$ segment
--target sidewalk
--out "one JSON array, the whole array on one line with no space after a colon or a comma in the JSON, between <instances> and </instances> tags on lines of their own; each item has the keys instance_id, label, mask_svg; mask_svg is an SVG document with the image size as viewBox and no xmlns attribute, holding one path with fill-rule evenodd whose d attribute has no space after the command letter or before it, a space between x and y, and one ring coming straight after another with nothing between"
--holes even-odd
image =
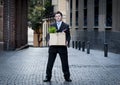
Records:
<instances>
[{"instance_id":1,"label":"sidewalk","mask_svg":"<svg viewBox=\"0 0 120 85\"><path fill-rule=\"evenodd\" d=\"M0 51L3 50L3 42L0 42Z\"/></svg>"},{"instance_id":2,"label":"sidewalk","mask_svg":"<svg viewBox=\"0 0 120 85\"><path fill-rule=\"evenodd\" d=\"M59 55L58 54L53 68L53 74L52 78L51 83L44 83L43 80L45 77L45 73L48 55L48 48L37 48L32 47L18 51L6 52L0 52L0 85L120 85L120 54L109 53L108 56L109 57L104 57L104 53L102 51L92 50L91 50L90 54L86 54L86 52L84 52L71 48L68 49L69 55L69 63L71 75L72 82L69 83L64 81Z\"/></svg>"}]
</instances>

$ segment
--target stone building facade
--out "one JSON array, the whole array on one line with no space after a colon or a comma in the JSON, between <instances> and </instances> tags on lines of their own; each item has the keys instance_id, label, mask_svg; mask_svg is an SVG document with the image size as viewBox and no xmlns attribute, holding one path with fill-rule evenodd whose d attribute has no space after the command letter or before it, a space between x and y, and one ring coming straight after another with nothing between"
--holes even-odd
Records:
<instances>
[{"instance_id":1,"label":"stone building facade","mask_svg":"<svg viewBox=\"0 0 120 85\"><path fill-rule=\"evenodd\" d=\"M120 15L120 0L64 0L63 2L60 0L53 0L54 9L55 11L58 10L62 11L66 17L65 16L65 20L68 24L69 23L71 30L71 36L72 41L82 41L80 42L86 41L84 42L90 41L90 45L92 49L98 49L103 50L104 48L104 44L107 43L109 48L109 51L116 52L116 53L120 53Z\"/></svg>"},{"instance_id":2,"label":"stone building facade","mask_svg":"<svg viewBox=\"0 0 120 85\"><path fill-rule=\"evenodd\" d=\"M54 7L54 12L59 11L61 11L63 14L63 21L68 23L69 24L67 20L68 10L69 10L68 6L69 4L67 0L52 0L52 4Z\"/></svg>"}]
</instances>

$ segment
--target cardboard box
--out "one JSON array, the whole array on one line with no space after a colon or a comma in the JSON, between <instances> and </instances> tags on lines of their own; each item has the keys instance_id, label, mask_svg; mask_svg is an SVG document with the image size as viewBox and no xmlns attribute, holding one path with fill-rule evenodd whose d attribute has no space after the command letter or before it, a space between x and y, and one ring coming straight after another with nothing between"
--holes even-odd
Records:
<instances>
[{"instance_id":1,"label":"cardboard box","mask_svg":"<svg viewBox=\"0 0 120 85\"><path fill-rule=\"evenodd\" d=\"M50 33L50 37L49 44L50 46L54 45L61 46L65 46L66 44L66 40L65 33L64 32L61 32L57 33Z\"/></svg>"}]
</instances>

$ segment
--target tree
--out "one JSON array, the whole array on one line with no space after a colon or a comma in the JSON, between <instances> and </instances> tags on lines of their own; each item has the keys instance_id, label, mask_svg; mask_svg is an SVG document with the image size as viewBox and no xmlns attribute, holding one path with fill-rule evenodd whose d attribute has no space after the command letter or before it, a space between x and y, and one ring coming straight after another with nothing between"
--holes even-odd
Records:
<instances>
[{"instance_id":1,"label":"tree","mask_svg":"<svg viewBox=\"0 0 120 85\"><path fill-rule=\"evenodd\" d=\"M53 9L52 2L51 1L53 0L46 0L45 4L45 8L44 17L48 18L53 17Z\"/></svg>"},{"instance_id":2,"label":"tree","mask_svg":"<svg viewBox=\"0 0 120 85\"><path fill-rule=\"evenodd\" d=\"M31 26L34 31L35 29L35 31L39 29L39 27L41 24L44 14L45 9L43 5L43 1L42 3L43 0L30 0L28 10L28 21L32 24L29 26Z\"/></svg>"},{"instance_id":3,"label":"tree","mask_svg":"<svg viewBox=\"0 0 120 85\"><path fill-rule=\"evenodd\" d=\"M34 31L34 36L35 34L38 44L39 47L40 45L41 40L42 42L42 38L40 38L40 32L41 34L40 30L43 30L39 28L42 28L42 21L45 17L46 18L50 17L53 11L53 9L51 9L52 5L51 4L51 0L29 0L28 15L28 21L30 22L29 25L30 26L31 26ZM36 40L35 41L36 43Z\"/></svg>"},{"instance_id":4,"label":"tree","mask_svg":"<svg viewBox=\"0 0 120 85\"><path fill-rule=\"evenodd\" d=\"M44 0L44 2L43 4L43 0L31 0L29 1L28 14L28 21L32 24L29 26L31 26L34 31L35 29L35 31L39 29L39 27L42 23L42 19L52 17L53 15L53 7L51 3L51 0Z\"/></svg>"}]
</instances>

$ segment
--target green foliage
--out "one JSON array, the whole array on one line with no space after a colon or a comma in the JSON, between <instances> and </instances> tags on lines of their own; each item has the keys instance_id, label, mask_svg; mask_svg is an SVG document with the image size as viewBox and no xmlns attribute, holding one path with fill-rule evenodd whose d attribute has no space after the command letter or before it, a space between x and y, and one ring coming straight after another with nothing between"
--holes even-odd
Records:
<instances>
[{"instance_id":1,"label":"green foliage","mask_svg":"<svg viewBox=\"0 0 120 85\"><path fill-rule=\"evenodd\" d=\"M52 26L48 28L50 29L48 30L50 34L51 33L56 33L57 29L56 31L56 27Z\"/></svg>"},{"instance_id":2,"label":"green foliage","mask_svg":"<svg viewBox=\"0 0 120 85\"><path fill-rule=\"evenodd\" d=\"M28 10L28 21L32 22L31 23L32 29L34 30L39 29L40 24L41 24L44 14L45 9L42 2L44 0L30 0Z\"/></svg>"},{"instance_id":3,"label":"green foliage","mask_svg":"<svg viewBox=\"0 0 120 85\"><path fill-rule=\"evenodd\" d=\"M53 9L51 4L51 0L44 0L44 4L43 5L43 0L29 0L28 14L28 21L32 24L28 26L31 26L33 30L35 30L39 29L40 24L42 23L42 19L50 17L50 16L53 12Z\"/></svg>"},{"instance_id":4,"label":"green foliage","mask_svg":"<svg viewBox=\"0 0 120 85\"><path fill-rule=\"evenodd\" d=\"M44 11L45 15L44 15L46 18L53 17L53 9L52 2L51 1L53 0L46 0L45 5L45 13Z\"/></svg>"}]
</instances>

